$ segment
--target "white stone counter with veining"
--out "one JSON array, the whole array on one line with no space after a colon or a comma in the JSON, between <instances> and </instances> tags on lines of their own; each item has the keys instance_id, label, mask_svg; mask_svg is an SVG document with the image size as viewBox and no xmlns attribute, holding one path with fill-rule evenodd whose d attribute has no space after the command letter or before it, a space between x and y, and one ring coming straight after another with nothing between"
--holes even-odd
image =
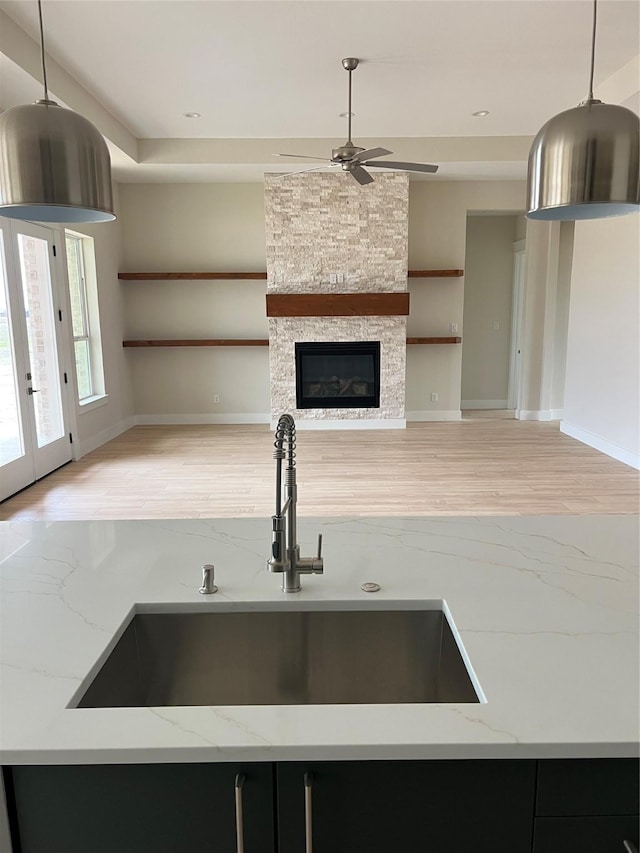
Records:
<instances>
[{"instance_id":1,"label":"white stone counter with veining","mask_svg":"<svg viewBox=\"0 0 640 853\"><path fill-rule=\"evenodd\" d=\"M325 576L303 577L301 594L285 596L279 589L280 578L265 571L265 561L270 545L270 520L246 519L175 521L2 523L1 616L0 758L4 764L498 757L613 757L637 755L639 676L638 627L638 518L633 516L578 517L303 519L298 527L302 553L313 553L316 532L324 533ZM373 600L359 588L367 580L382 584L375 603L445 599L487 701L477 704L346 705L74 709L66 707L134 607L214 610L221 606L248 609L253 601L295 608L297 601L315 602L321 607ZM200 565L215 562L218 595L199 596Z\"/></svg>"}]
</instances>

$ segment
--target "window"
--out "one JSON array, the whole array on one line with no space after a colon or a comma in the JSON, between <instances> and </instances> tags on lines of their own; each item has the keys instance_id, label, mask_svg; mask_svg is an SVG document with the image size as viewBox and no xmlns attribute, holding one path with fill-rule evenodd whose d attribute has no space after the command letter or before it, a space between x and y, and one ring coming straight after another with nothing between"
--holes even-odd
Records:
<instances>
[{"instance_id":1,"label":"window","mask_svg":"<svg viewBox=\"0 0 640 853\"><path fill-rule=\"evenodd\" d=\"M84 405L104 396L104 385L97 294L93 240L89 237L66 230L65 236L72 323L78 396L80 404Z\"/></svg>"}]
</instances>

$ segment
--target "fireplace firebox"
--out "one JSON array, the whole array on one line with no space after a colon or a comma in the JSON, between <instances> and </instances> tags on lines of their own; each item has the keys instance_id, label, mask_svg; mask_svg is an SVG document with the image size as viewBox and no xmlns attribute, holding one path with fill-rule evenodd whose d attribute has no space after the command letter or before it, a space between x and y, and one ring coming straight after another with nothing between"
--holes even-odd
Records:
<instances>
[{"instance_id":1,"label":"fireplace firebox","mask_svg":"<svg viewBox=\"0 0 640 853\"><path fill-rule=\"evenodd\" d=\"M295 344L297 408L350 408L357 407L380 408L380 341L367 342L307 342Z\"/></svg>"}]
</instances>

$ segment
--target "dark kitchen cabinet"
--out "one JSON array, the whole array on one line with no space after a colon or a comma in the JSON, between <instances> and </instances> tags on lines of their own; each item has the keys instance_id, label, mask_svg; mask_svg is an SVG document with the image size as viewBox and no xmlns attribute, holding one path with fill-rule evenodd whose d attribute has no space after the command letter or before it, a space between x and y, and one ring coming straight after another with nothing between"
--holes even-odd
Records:
<instances>
[{"instance_id":1,"label":"dark kitchen cabinet","mask_svg":"<svg viewBox=\"0 0 640 853\"><path fill-rule=\"evenodd\" d=\"M618 816L547 818L536 818L535 824L533 853L591 853L628 853L635 848L623 845L625 841L630 842L638 849L638 815L634 816Z\"/></svg>"},{"instance_id":2,"label":"dark kitchen cabinet","mask_svg":"<svg viewBox=\"0 0 640 853\"><path fill-rule=\"evenodd\" d=\"M277 768L278 824L279 853L300 853L305 850L305 817L312 817L313 851L337 853L408 853L427 850L431 853L461 853L464 849L477 853L531 853L536 761L461 760L457 761L399 761L280 763ZM311 773L310 790L305 801L304 773Z\"/></svg>"},{"instance_id":3,"label":"dark kitchen cabinet","mask_svg":"<svg viewBox=\"0 0 640 853\"><path fill-rule=\"evenodd\" d=\"M15 853L237 853L414 853L587 853L629 853L623 842L638 846L638 760L632 759L376 761L66 766L27 766L7 768L5 781ZM241 804L244 848L238 846L236 803ZM245 776L241 794L235 789L238 774Z\"/></svg>"},{"instance_id":4,"label":"dark kitchen cabinet","mask_svg":"<svg viewBox=\"0 0 640 853\"><path fill-rule=\"evenodd\" d=\"M566 853L574 850L580 853L629 853L630 849L638 849L640 794L638 761L634 759L578 759L574 760L548 760L539 762L536 801L536 816L534 832L534 853ZM632 847L625 846L625 842L630 843Z\"/></svg>"},{"instance_id":5,"label":"dark kitchen cabinet","mask_svg":"<svg viewBox=\"0 0 640 853\"><path fill-rule=\"evenodd\" d=\"M129 853L229 853L236 850L236 801L235 782L238 772L245 775L242 794L244 841L247 853L274 853L273 772L271 764L234 765L226 764L175 764L14 767L8 779L9 810L14 809L13 839L15 853Z\"/></svg>"}]
</instances>

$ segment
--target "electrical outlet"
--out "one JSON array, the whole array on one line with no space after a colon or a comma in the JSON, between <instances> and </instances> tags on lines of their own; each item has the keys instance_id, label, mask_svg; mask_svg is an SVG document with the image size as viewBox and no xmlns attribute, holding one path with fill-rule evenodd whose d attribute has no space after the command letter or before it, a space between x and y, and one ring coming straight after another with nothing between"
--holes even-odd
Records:
<instances>
[{"instance_id":1,"label":"electrical outlet","mask_svg":"<svg viewBox=\"0 0 640 853\"><path fill-rule=\"evenodd\" d=\"M213 403L215 404L219 404L220 402L220 398L219 394L214 394L213 397Z\"/></svg>"},{"instance_id":2,"label":"electrical outlet","mask_svg":"<svg viewBox=\"0 0 640 853\"><path fill-rule=\"evenodd\" d=\"M337 276L337 283L339 284L343 284L344 282L344 274L342 273L338 273Z\"/></svg>"},{"instance_id":3,"label":"electrical outlet","mask_svg":"<svg viewBox=\"0 0 640 853\"><path fill-rule=\"evenodd\" d=\"M496 320L494 321L493 322L493 330L500 330L500 322Z\"/></svg>"},{"instance_id":4,"label":"electrical outlet","mask_svg":"<svg viewBox=\"0 0 640 853\"><path fill-rule=\"evenodd\" d=\"M337 280L338 278L337 274L333 273L329 275L329 283L332 284L337 284Z\"/></svg>"},{"instance_id":5,"label":"electrical outlet","mask_svg":"<svg viewBox=\"0 0 640 853\"><path fill-rule=\"evenodd\" d=\"M450 330L452 334L454 334L458 332L458 324L456 323L451 323L450 326Z\"/></svg>"},{"instance_id":6,"label":"electrical outlet","mask_svg":"<svg viewBox=\"0 0 640 853\"><path fill-rule=\"evenodd\" d=\"M439 400L439 396L437 392L432 392L431 395L431 400L432 402L436 402Z\"/></svg>"}]
</instances>

